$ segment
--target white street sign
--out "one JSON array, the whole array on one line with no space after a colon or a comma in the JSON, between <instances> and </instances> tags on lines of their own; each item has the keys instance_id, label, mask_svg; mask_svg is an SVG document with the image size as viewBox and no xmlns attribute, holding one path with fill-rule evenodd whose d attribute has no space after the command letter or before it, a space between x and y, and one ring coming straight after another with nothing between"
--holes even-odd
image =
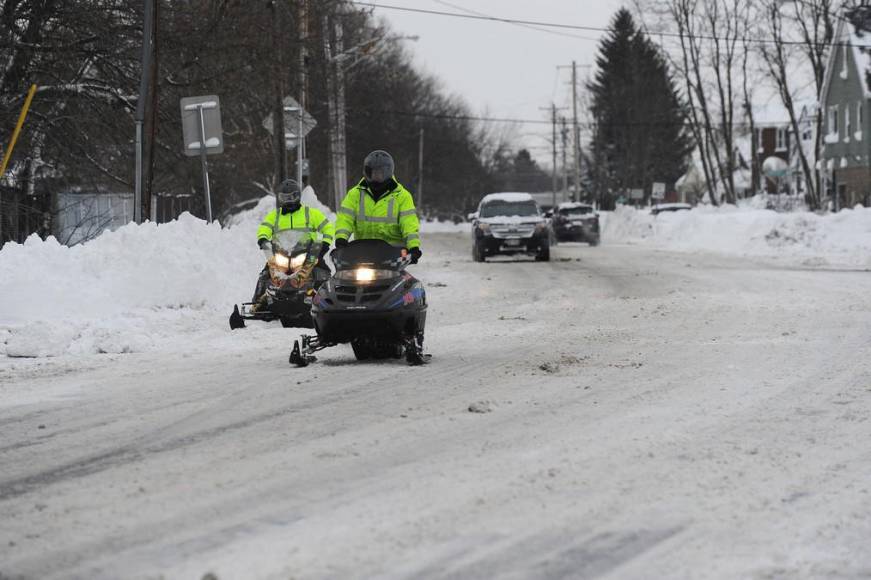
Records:
<instances>
[{"instance_id":1,"label":"white street sign","mask_svg":"<svg viewBox=\"0 0 871 580\"><path fill-rule=\"evenodd\" d=\"M205 134L205 148L208 155L219 154L223 152L223 143L222 128L219 98L214 95L181 98L180 104L183 128L184 148L185 155L195 157L200 155L202 146L202 134ZM202 128L199 126L202 121Z\"/></svg>"}]
</instances>

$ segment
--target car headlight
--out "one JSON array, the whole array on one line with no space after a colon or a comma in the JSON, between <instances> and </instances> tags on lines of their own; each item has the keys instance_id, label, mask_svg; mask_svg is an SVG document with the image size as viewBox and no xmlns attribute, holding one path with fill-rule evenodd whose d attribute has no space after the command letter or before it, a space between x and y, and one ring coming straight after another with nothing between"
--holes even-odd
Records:
<instances>
[{"instance_id":1,"label":"car headlight","mask_svg":"<svg viewBox=\"0 0 871 580\"><path fill-rule=\"evenodd\" d=\"M289 258L285 255L277 252L274 256L274 263L276 267L283 269L287 269L291 262Z\"/></svg>"},{"instance_id":2,"label":"car headlight","mask_svg":"<svg viewBox=\"0 0 871 580\"><path fill-rule=\"evenodd\" d=\"M479 222L478 224L478 228L479 228L482 234L489 234L491 230L490 224L486 223Z\"/></svg>"},{"instance_id":3,"label":"car headlight","mask_svg":"<svg viewBox=\"0 0 871 580\"><path fill-rule=\"evenodd\" d=\"M337 271L336 277L341 280L367 283L372 281L389 279L398 275L396 271L385 269L376 269L364 267L354 269Z\"/></svg>"},{"instance_id":4,"label":"car headlight","mask_svg":"<svg viewBox=\"0 0 871 580\"><path fill-rule=\"evenodd\" d=\"M547 228L548 227L547 222L538 222L540 223L536 224L535 229L536 233L543 233Z\"/></svg>"}]
</instances>

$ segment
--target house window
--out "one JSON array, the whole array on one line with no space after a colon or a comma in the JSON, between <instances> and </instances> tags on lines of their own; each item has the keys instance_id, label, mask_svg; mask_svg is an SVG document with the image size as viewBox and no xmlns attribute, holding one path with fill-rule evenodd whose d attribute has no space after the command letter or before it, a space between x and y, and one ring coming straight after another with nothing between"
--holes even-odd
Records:
<instances>
[{"instance_id":1,"label":"house window","mask_svg":"<svg viewBox=\"0 0 871 580\"><path fill-rule=\"evenodd\" d=\"M828 134L837 137L839 133L838 124L838 106L837 105L829 107L828 122Z\"/></svg>"},{"instance_id":2,"label":"house window","mask_svg":"<svg viewBox=\"0 0 871 580\"><path fill-rule=\"evenodd\" d=\"M778 128L776 132L776 151L785 151L787 148L787 128Z\"/></svg>"},{"instance_id":3,"label":"house window","mask_svg":"<svg viewBox=\"0 0 871 580\"><path fill-rule=\"evenodd\" d=\"M844 123L844 132L845 138L844 136L845 141L849 141L852 131L851 118L850 113L850 109L849 105L845 106Z\"/></svg>"},{"instance_id":4,"label":"house window","mask_svg":"<svg viewBox=\"0 0 871 580\"><path fill-rule=\"evenodd\" d=\"M848 79L848 64L847 47L845 43L842 47L842 67L840 75L842 79Z\"/></svg>"}]
</instances>

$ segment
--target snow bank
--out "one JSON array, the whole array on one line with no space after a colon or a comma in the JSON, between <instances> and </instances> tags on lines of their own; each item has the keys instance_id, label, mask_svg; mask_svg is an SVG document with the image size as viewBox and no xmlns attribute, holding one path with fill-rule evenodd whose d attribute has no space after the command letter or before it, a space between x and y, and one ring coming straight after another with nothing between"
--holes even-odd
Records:
<instances>
[{"instance_id":1,"label":"snow bank","mask_svg":"<svg viewBox=\"0 0 871 580\"><path fill-rule=\"evenodd\" d=\"M72 247L63 246L52 237L44 241L33 235L22 244L6 244L0 253L0 327L6 327L5 349L8 356L48 356L85 352L133 352L146 349L157 341L158 321L176 317L171 313L179 311L227 310L234 302L248 297L262 261L250 227L221 228L217 223L210 224L184 213L178 220L165 224L130 224L86 243Z\"/></svg>"},{"instance_id":2,"label":"snow bank","mask_svg":"<svg viewBox=\"0 0 871 580\"><path fill-rule=\"evenodd\" d=\"M850 267L871 268L871 209L858 206L835 214L820 215L810 212L783 213L750 207L699 207L689 211L665 212L654 216L648 211L622 206L613 212L603 212L603 241L613 243L649 243L668 250L691 252L700 251L740 256L777 258L807 265L832 265Z\"/></svg>"}]
</instances>

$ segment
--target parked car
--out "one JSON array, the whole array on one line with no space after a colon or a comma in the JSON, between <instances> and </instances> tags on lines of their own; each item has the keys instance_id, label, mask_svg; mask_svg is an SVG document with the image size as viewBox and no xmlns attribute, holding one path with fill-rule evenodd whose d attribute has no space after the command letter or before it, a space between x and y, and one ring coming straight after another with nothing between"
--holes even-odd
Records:
<instances>
[{"instance_id":1,"label":"parked car","mask_svg":"<svg viewBox=\"0 0 871 580\"><path fill-rule=\"evenodd\" d=\"M553 232L549 221L541 212L533 198L527 193L495 193L486 195L480 202L477 211L469 215L472 222L473 246L473 260L480 262L486 261L486 257L501 254L513 255L518 254L533 255L537 261L549 261Z\"/></svg>"},{"instance_id":2,"label":"parked car","mask_svg":"<svg viewBox=\"0 0 871 580\"><path fill-rule=\"evenodd\" d=\"M652 206L651 210L651 214L656 215L663 212L673 212L685 210L691 210L692 206L688 204L684 203L665 203L663 204L659 204Z\"/></svg>"},{"instance_id":3,"label":"parked car","mask_svg":"<svg viewBox=\"0 0 871 580\"><path fill-rule=\"evenodd\" d=\"M553 228L558 241L576 241L589 243L592 247L598 245L600 241L600 231L599 216L594 207L588 204L572 202L565 202L558 205L552 217Z\"/></svg>"}]
</instances>

